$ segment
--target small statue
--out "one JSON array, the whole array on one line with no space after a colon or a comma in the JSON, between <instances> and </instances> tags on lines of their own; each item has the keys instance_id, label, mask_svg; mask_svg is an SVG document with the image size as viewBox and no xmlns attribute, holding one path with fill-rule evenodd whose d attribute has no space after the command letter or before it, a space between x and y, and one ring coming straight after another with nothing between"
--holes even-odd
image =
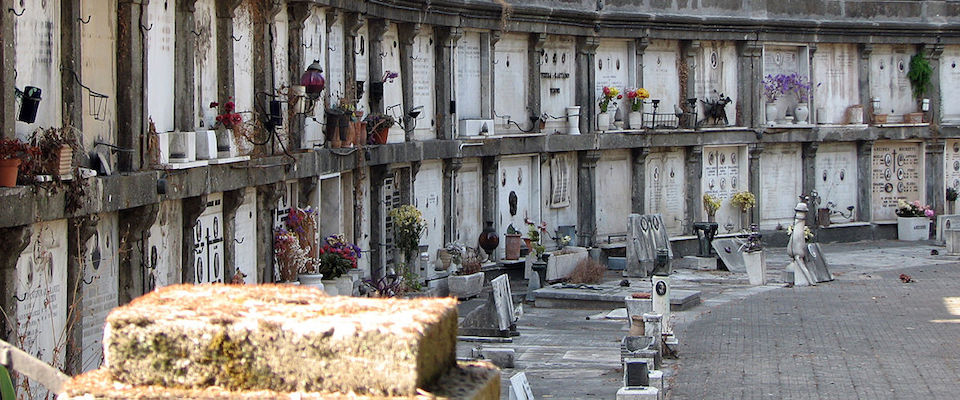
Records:
<instances>
[{"instance_id":1,"label":"small statue","mask_svg":"<svg viewBox=\"0 0 960 400\"><path fill-rule=\"evenodd\" d=\"M805 257L807 245L805 235L806 228L805 223L808 207L805 202L799 202L795 209L796 213L792 232L787 247L787 255L793 259L787 268L794 271L794 280L796 286L801 286L816 285L816 280L811 271L805 266Z\"/></svg>"},{"instance_id":2,"label":"small statue","mask_svg":"<svg viewBox=\"0 0 960 400\"><path fill-rule=\"evenodd\" d=\"M699 123L703 124L712 119L712 125L725 126L729 125L728 119L726 114L725 107L728 104L733 100L721 93L720 93L718 98L714 100L701 100L705 106L705 118Z\"/></svg>"}]
</instances>

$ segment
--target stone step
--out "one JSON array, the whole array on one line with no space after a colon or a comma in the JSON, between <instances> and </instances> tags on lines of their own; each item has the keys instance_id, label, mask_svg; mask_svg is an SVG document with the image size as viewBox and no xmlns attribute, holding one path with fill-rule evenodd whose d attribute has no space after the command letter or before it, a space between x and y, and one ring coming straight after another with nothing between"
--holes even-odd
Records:
<instances>
[{"instance_id":1,"label":"stone step","mask_svg":"<svg viewBox=\"0 0 960 400\"><path fill-rule=\"evenodd\" d=\"M642 289L635 287L622 287L610 285L587 285L581 288L563 288L561 284L555 284L535 291L536 296L535 307L585 309L598 309L607 310L624 307L626 296L636 292L649 292L649 286ZM671 311L684 311L701 303L701 291L671 288L670 293Z\"/></svg>"},{"instance_id":2,"label":"stone step","mask_svg":"<svg viewBox=\"0 0 960 400\"><path fill-rule=\"evenodd\" d=\"M111 312L108 317L105 333L105 366L117 381L133 385L153 385L187 389L217 386L227 390L253 390L337 392L353 392L376 395L414 395L418 388L428 385L455 364L457 321L456 299L369 299L346 297L329 297L316 289L285 285L179 285L159 289Z\"/></svg>"}]
</instances>

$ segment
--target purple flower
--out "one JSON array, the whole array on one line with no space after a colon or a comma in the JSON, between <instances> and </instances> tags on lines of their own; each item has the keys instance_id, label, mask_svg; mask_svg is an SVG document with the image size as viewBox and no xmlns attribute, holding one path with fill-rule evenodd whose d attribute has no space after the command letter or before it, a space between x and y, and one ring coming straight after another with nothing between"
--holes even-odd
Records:
<instances>
[{"instance_id":1,"label":"purple flower","mask_svg":"<svg viewBox=\"0 0 960 400\"><path fill-rule=\"evenodd\" d=\"M929 218L933 218L935 214L935 213L932 209L928 209L924 211L925 216Z\"/></svg>"}]
</instances>

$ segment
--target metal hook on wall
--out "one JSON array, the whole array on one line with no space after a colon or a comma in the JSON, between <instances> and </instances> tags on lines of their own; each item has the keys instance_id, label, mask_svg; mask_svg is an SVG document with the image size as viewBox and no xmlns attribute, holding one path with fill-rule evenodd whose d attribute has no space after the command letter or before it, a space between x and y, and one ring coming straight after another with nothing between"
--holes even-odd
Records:
<instances>
[{"instance_id":1,"label":"metal hook on wall","mask_svg":"<svg viewBox=\"0 0 960 400\"><path fill-rule=\"evenodd\" d=\"M27 297L27 293L24 293L22 299L16 296L15 294L11 296L14 299L18 301L16 302L23 302L25 301Z\"/></svg>"},{"instance_id":2,"label":"metal hook on wall","mask_svg":"<svg viewBox=\"0 0 960 400\"><path fill-rule=\"evenodd\" d=\"M332 52L336 52L337 51L334 47L330 46L328 46L328 50Z\"/></svg>"},{"instance_id":3,"label":"metal hook on wall","mask_svg":"<svg viewBox=\"0 0 960 400\"><path fill-rule=\"evenodd\" d=\"M234 239L234 242L238 244L243 244L244 240L245 242L245 237L243 238L239 240L238 241L235 237Z\"/></svg>"},{"instance_id":4,"label":"metal hook on wall","mask_svg":"<svg viewBox=\"0 0 960 400\"><path fill-rule=\"evenodd\" d=\"M237 37L233 35L231 35L231 38L236 42L240 42L242 39L242 35L239 37Z\"/></svg>"},{"instance_id":5,"label":"metal hook on wall","mask_svg":"<svg viewBox=\"0 0 960 400\"><path fill-rule=\"evenodd\" d=\"M198 39L201 35L201 33L200 33L195 30L191 30L190 33L194 34Z\"/></svg>"},{"instance_id":6,"label":"metal hook on wall","mask_svg":"<svg viewBox=\"0 0 960 400\"><path fill-rule=\"evenodd\" d=\"M23 8L18 14L15 9L11 7L12 8L8 8L8 12L12 12L15 16L19 17L23 15L25 12L25 8Z\"/></svg>"},{"instance_id":7,"label":"metal hook on wall","mask_svg":"<svg viewBox=\"0 0 960 400\"><path fill-rule=\"evenodd\" d=\"M96 276L92 276L91 275L89 283L87 280L83 279L80 280L86 285L90 285L95 281L97 277Z\"/></svg>"},{"instance_id":8,"label":"metal hook on wall","mask_svg":"<svg viewBox=\"0 0 960 400\"><path fill-rule=\"evenodd\" d=\"M309 46L303 43L301 43L301 46L306 49L311 49L313 46L313 42L312 39Z\"/></svg>"},{"instance_id":9,"label":"metal hook on wall","mask_svg":"<svg viewBox=\"0 0 960 400\"><path fill-rule=\"evenodd\" d=\"M142 24L140 24L140 28L144 31L149 31L153 29L153 23L151 23L149 27L149 28L145 26Z\"/></svg>"},{"instance_id":10,"label":"metal hook on wall","mask_svg":"<svg viewBox=\"0 0 960 400\"><path fill-rule=\"evenodd\" d=\"M91 19L92 19L92 15L88 15L88 16L85 21L83 18L77 18L79 22L85 25L90 23Z\"/></svg>"}]
</instances>

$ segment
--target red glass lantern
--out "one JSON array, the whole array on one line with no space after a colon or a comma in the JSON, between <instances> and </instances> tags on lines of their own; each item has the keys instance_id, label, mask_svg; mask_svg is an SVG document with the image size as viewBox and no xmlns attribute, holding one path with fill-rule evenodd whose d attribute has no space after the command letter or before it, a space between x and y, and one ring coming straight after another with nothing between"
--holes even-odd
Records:
<instances>
[{"instance_id":1,"label":"red glass lantern","mask_svg":"<svg viewBox=\"0 0 960 400\"><path fill-rule=\"evenodd\" d=\"M325 79L322 74L323 71L318 60L314 60L314 61L301 76L300 84L305 87L305 92L308 97L313 100L318 99L325 86Z\"/></svg>"}]
</instances>

